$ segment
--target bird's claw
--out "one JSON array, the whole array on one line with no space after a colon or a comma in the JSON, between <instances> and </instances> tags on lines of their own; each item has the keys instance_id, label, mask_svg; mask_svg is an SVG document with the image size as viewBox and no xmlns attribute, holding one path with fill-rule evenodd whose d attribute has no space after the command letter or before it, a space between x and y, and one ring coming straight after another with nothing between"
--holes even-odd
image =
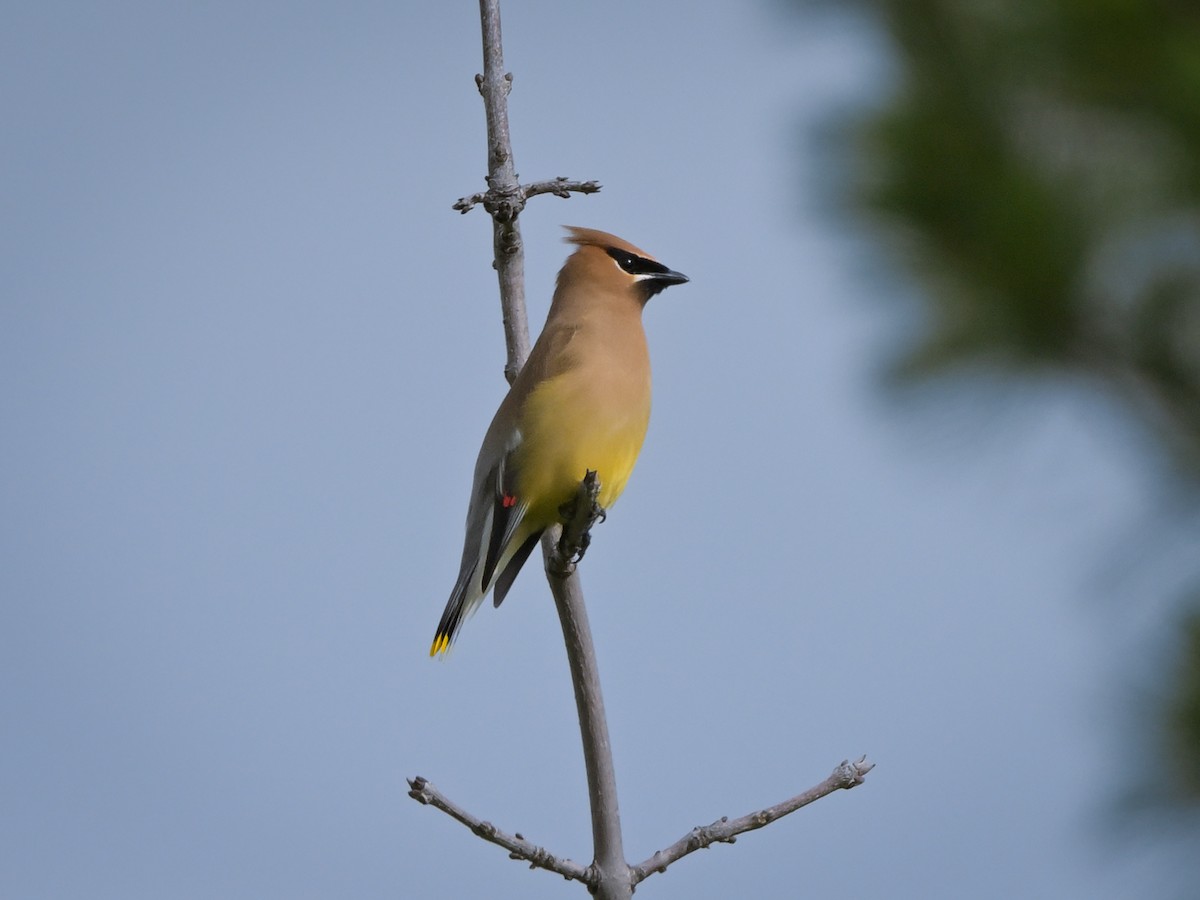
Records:
<instances>
[{"instance_id":1,"label":"bird's claw","mask_svg":"<svg viewBox=\"0 0 1200 900\"><path fill-rule=\"evenodd\" d=\"M592 541L591 530L596 524L605 522L608 511L597 502L593 501L589 513L588 520L579 538L579 543L571 559L572 565L579 563L583 558Z\"/></svg>"},{"instance_id":2,"label":"bird's claw","mask_svg":"<svg viewBox=\"0 0 1200 900\"><path fill-rule=\"evenodd\" d=\"M559 565L567 572L572 571L583 558L591 542L591 529L596 523L605 521L607 513L597 500L600 485L595 472L589 470L579 487L576 496L558 509L564 526L557 550Z\"/></svg>"},{"instance_id":3,"label":"bird's claw","mask_svg":"<svg viewBox=\"0 0 1200 900\"><path fill-rule=\"evenodd\" d=\"M570 564L573 566L581 562L591 542L591 536L590 531L585 531L580 535L579 544L570 560Z\"/></svg>"}]
</instances>

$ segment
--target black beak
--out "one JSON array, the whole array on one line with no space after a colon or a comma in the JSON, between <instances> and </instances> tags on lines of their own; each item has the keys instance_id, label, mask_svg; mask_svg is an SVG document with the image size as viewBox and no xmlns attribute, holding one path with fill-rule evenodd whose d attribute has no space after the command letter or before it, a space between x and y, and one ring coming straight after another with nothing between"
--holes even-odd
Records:
<instances>
[{"instance_id":1,"label":"black beak","mask_svg":"<svg viewBox=\"0 0 1200 900\"><path fill-rule=\"evenodd\" d=\"M670 270L659 273L652 273L645 280L655 282L659 290L668 286L686 283L690 280L687 276L679 272Z\"/></svg>"},{"instance_id":2,"label":"black beak","mask_svg":"<svg viewBox=\"0 0 1200 900\"><path fill-rule=\"evenodd\" d=\"M664 268L663 271L657 271L644 274L638 276L639 281L646 293L647 299L656 295L667 287L688 282L689 278L681 273Z\"/></svg>"}]
</instances>

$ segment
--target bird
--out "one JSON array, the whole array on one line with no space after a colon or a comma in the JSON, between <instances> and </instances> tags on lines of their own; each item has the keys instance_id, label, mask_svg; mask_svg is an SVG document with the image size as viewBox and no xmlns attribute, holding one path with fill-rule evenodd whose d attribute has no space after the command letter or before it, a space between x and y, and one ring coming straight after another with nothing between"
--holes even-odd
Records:
<instances>
[{"instance_id":1,"label":"bird","mask_svg":"<svg viewBox=\"0 0 1200 900\"><path fill-rule=\"evenodd\" d=\"M498 608L545 530L561 522L561 508L571 500L588 471L596 471L600 486L596 504L604 511L620 497L633 470L648 427L651 402L650 360L641 314L648 301L667 287L690 281L626 240L595 229L567 226L566 242L576 246L560 271L544 327L488 427L475 466L460 570L433 639L430 657L447 653L466 619L491 591Z\"/></svg>"}]
</instances>

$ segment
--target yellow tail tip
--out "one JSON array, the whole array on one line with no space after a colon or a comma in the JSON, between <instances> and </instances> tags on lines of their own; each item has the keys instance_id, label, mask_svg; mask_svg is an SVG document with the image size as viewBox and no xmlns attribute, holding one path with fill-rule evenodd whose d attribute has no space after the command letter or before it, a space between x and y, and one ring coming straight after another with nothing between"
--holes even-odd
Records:
<instances>
[{"instance_id":1,"label":"yellow tail tip","mask_svg":"<svg viewBox=\"0 0 1200 900\"><path fill-rule=\"evenodd\" d=\"M449 649L450 641L449 635L444 633L439 632L434 639L430 651L430 657L434 657L444 653Z\"/></svg>"}]
</instances>

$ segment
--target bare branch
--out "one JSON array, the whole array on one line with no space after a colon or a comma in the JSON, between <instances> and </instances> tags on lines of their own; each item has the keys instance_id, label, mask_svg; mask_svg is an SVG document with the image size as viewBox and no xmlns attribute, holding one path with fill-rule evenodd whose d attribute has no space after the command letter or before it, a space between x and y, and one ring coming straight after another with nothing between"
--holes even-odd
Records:
<instances>
[{"instance_id":1,"label":"bare branch","mask_svg":"<svg viewBox=\"0 0 1200 900\"><path fill-rule=\"evenodd\" d=\"M494 265L498 276L507 351L505 377L511 384L529 354L530 344L525 305L523 247L518 220L528 197L551 192L565 197L571 192L592 193L601 189L597 182L577 182L562 178L522 187L515 170L508 119L507 98L512 86L513 74L504 72L499 0L480 0L484 65L484 73L476 76L476 83L484 102L487 125L488 159L487 190L459 199L452 207L464 213L481 203L493 220Z\"/></svg>"},{"instance_id":2,"label":"bare branch","mask_svg":"<svg viewBox=\"0 0 1200 900\"><path fill-rule=\"evenodd\" d=\"M462 213L468 212L477 205L483 204L487 210L489 202L501 209L506 205L519 207L518 212L522 210L527 199L537 195L550 193L567 199L572 192L587 194L599 192L601 188L599 182L593 180L584 182L570 180L561 176L555 179L518 186L517 196L511 199L503 200L498 196L494 196L492 190L480 192L461 198L453 204L452 208Z\"/></svg>"},{"instance_id":3,"label":"bare branch","mask_svg":"<svg viewBox=\"0 0 1200 900\"><path fill-rule=\"evenodd\" d=\"M561 176L552 180L532 183L522 186L524 197L529 198L541 194L550 193L563 198L569 198L571 192L587 194L595 193L601 191L601 185L595 180L583 182L571 180Z\"/></svg>"},{"instance_id":4,"label":"bare branch","mask_svg":"<svg viewBox=\"0 0 1200 900\"><path fill-rule=\"evenodd\" d=\"M523 250L517 220L527 196L542 193L568 194L573 190L589 194L600 189L596 182L576 183L561 178L522 189L515 172L507 114L507 99L513 76L503 73L499 0L480 0L485 72L475 79L485 104L488 138L488 191L460 200L454 207L465 212L480 202L493 219L494 263L498 276L507 350L506 377L510 385L528 357L530 347L524 295ZM574 573L548 569L556 552L560 528L549 528L542 544L550 583L563 630L571 675L575 691L589 790L595 857L586 881L597 900L629 900L633 894L631 872L623 853L613 764L594 650L579 580Z\"/></svg>"},{"instance_id":5,"label":"bare branch","mask_svg":"<svg viewBox=\"0 0 1200 900\"><path fill-rule=\"evenodd\" d=\"M760 828L838 790L853 788L862 783L866 774L875 767L864 756L853 763L845 759L829 777L819 784L779 804L730 820L725 816L707 826L698 826L670 847L659 851L643 862L632 867L633 881L635 885L656 872L664 872L668 865L697 850L706 848L716 842L734 843L738 834Z\"/></svg>"},{"instance_id":6,"label":"bare branch","mask_svg":"<svg viewBox=\"0 0 1200 900\"><path fill-rule=\"evenodd\" d=\"M487 197L487 192L478 192L469 196L460 198L452 206L453 209L465 213L469 211L479 204L483 203Z\"/></svg>"},{"instance_id":7,"label":"bare branch","mask_svg":"<svg viewBox=\"0 0 1200 900\"><path fill-rule=\"evenodd\" d=\"M475 78L484 102L487 125L488 159L488 189L482 201L493 220L494 265L498 276L507 352L505 375L510 385L528 357L530 346L524 295L523 248L517 218L524 204L514 166L507 110L507 95L511 89L512 75L504 73L499 0L480 0L484 66L484 73Z\"/></svg>"},{"instance_id":8,"label":"bare branch","mask_svg":"<svg viewBox=\"0 0 1200 900\"><path fill-rule=\"evenodd\" d=\"M585 761L593 832L595 885L593 892L597 900L630 900L634 888L633 873L624 857L615 774L596 656L580 582L572 564L567 572L554 569L562 528L556 527L548 530L542 544L547 567L547 575L559 614L576 701ZM590 505L578 504L590 513Z\"/></svg>"},{"instance_id":9,"label":"bare branch","mask_svg":"<svg viewBox=\"0 0 1200 900\"><path fill-rule=\"evenodd\" d=\"M510 858L527 861L531 868L543 868L558 874L569 880L578 880L590 886L594 880L590 870L569 859L560 859L543 848L532 843L518 833L510 835L488 822L479 819L461 808L445 797L427 780L419 776L409 780L410 789L409 796L421 803L439 809L469 828L476 835L508 850Z\"/></svg>"},{"instance_id":10,"label":"bare branch","mask_svg":"<svg viewBox=\"0 0 1200 900\"><path fill-rule=\"evenodd\" d=\"M725 818L693 832L634 868L624 858L614 767L594 647L576 566L587 550L591 527L605 515L597 503L599 483L595 472L588 472L574 499L561 510L565 525L548 529L542 542L547 574L560 619L577 706L587 776L595 859L589 868L555 856L517 835L509 835L452 804L421 777L410 781L410 797L439 808L483 838L508 849L512 857L585 883L597 900L630 900L636 884L691 852L716 842L733 842L737 834L760 827L836 790L856 786L872 767L864 758L853 764L846 762L825 782L785 802L732 821ZM486 108L488 141L488 190L459 199L453 207L464 213L481 204L493 220L494 266L498 275L507 352L505 375L511 384L528 357L530 345L524 295L523 252L518 219L528 198L547 193L566 198L573 192L588 194L601 189L596 181L578 182L563 177L522 186L515 172L507 113L507 97L512 85L512 75L504 73L498 0L480 0L485 72L475 78Z\"/></svg>"}]
</instances>

